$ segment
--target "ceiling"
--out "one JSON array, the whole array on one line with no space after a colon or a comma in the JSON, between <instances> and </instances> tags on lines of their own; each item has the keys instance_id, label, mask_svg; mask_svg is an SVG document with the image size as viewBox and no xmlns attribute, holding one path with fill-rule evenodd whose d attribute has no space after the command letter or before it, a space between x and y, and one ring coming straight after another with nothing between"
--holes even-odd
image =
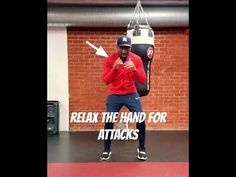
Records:
<instances>
[{"instance_id":1,"label":"ceiling","mask_svg":"<svg viewBox=\"0 0 236 177\"><path fill-rule=\"evenodd\" d=\"M119 27L126 26L134 12L134 8L139 0L47 0L48 6L48 26L72 26L89 27L87 26L96 27ZM145 12L151 26L165 27L170 26L188 26L188 12L189 0L141 0L141 5L145 8Z\"/></svg>"},{"instance_id":2,"label":"ceiling","mask_svg":"<svg viewBox=\"0 0 236 177\"><path fill-rule=\"evenodd\" d=\"M92 6L90 5L97 6L123 6L136 5L138 1L136 0L47 0L47 3L50 5L54 5L52 4L59 5L75 5ZM189 4L189 0L141 0L141 4L145 6L188 6Z\"/></svg>"}]
</instances>

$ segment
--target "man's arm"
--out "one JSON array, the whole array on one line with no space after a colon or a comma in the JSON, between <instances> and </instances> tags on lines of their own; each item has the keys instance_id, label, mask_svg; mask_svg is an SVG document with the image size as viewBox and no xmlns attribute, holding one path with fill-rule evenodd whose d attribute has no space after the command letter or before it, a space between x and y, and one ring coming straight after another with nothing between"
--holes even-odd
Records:
<instances>
[{"instance_id":1,"label":"man's arm","mask_svg":"<svg viewBox=\"0 0 236 177\"><path fill-rule=\"evenodd\" d=\"M126 62L125 68L129 68L133 70L134 73L135 71L135 76L138 82L141 82L139 83L144 84L146 80L146 74L144 70L142 61L140 57L138 59L137 57L136 63L136 67L135 65L131 59L132 58L129 58L127 64Z\"/></svg>"},{"instance_id":2,"label":"man's arm","mask_svg":"<svg viewBox=\"0 0 236 177\"><path fill-rule=\"evenodd\" d=\"M120 64L122 64L122 62L120 58L119 58L114 62L113 66L110 64L108 59L105 60L104 63L103 81L107 84L108 84L114 81L114 77L116 76L119 63Z\"/></svg>"},{"instance_id":3,"label":"man's arm","mask_svg":"<svg viewBox=\"0 0 236 177\"><path fill-rule=\"evenodd\" d=\"M144 84L146 80L146 74L144 70L143 64L141 59L140 57L137 61L136 69L135 74L137 81L141 83L142 84Z\"/></svg>"}]
</instances>

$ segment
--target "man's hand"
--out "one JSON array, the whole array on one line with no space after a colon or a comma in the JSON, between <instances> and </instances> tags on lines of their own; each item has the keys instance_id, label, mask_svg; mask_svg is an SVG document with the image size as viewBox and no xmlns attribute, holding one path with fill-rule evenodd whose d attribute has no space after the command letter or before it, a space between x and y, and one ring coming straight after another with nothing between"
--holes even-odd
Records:
<instances>
[{"instance_id":1,"label":"man's hand","mask_svg":"<svg viewBox=\"0 0 236 177\"><path fill-rule=\"evenodd\" d=\"M114 70L117 70L118 69L118 65L121 64L123 64L122 60L119 58L115 60L113 67Z\"/></svg>"},{"instance_id":2,"label":"man's hand","mask_svg":"<svg viewBox=\"0 0 236 177\"><path fill-rule=\"evenodd\" d=\"M129 68L133 70L134 71L136 71L137 70L132 60L129 58L127 62L125 63L124 67L129 69Z\"/></svg>"}]
</instances>

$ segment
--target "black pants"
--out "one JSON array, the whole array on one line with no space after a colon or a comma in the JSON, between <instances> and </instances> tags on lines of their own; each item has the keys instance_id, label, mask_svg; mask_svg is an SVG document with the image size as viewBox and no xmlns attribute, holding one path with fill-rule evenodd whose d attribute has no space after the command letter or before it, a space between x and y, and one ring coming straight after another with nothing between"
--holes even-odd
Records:
<instances>
[{"instance_id":1,"label":"black pants","mask_svg":"<svg viewBox=\"0 0 236 177\"><path fill-rule=\"evenodd\" d=\"M107 96L106 105L106 112L119 112L122 107L122 106L126 106L129 110L131 112L143 112L143 111L140 98L138 93L131 93L133 94L121 95L111 95ZM139 146L140 150L145 150L145 132L146 130L145 121L144 121L140 123L136 123L136 128L139 129L138 138L139 142ZM108 139L104 141L104 151L106 151L110 150L111 145L110 134L108 135ZM105 122L105 129L113 129L113 127L114 123L107 122L106 124Z\"/></svg>"}]
</instances>

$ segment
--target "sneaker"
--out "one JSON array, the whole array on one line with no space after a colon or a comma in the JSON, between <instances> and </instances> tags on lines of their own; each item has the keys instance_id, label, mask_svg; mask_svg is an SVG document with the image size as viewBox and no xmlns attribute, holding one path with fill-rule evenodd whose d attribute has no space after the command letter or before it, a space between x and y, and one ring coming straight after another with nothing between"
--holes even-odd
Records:
<instances>
[{"instance_id":1,"label":"sneaker","mask_svg":"<svg viewBox=\"0 0 236 177\"><path fill-rule=\"evenodd\" d=\"M109 151L105 151L101 154L100 159L103 160L109 160L111 156L111 153L113 152Z\"/></svg>"},{"instance_id":2,"label":"sneaker","mask_svg":"<svg viewBox=\"0 0 236 177\"><path fill-rule=\"evenodd\" d=\"M137 148L137 158L140 160L145 160L143 161L147 160L147 156L145 151L143 150L139 150L141 149Z\"/></svg>"}]
</instances>

